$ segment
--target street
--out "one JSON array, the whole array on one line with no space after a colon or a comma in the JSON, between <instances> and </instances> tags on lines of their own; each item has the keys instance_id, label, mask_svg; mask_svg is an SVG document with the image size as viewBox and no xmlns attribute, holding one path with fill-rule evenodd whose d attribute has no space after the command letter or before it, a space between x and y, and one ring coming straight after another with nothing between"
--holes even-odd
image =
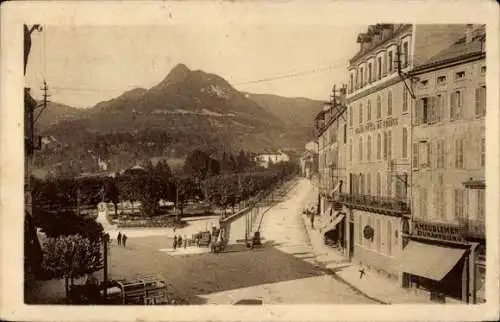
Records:
<instances>
[{"instance_id":1,"label":"street","mask_svg":"<svg viewBox=\"0 0 500 322\"><path fill-rule=\"evenodd\" d=\"M208 253L206 249L171 250L171 240L169 236L174 234L172 230L168 232L153 231L151 236L137 232L130 235L126 249L113 244L110 254L110 278L117 279L153 274L159 275L172 285L173 290L192 304L232 304L243 299L260 299L265 304L285 304L372 303L370 300L357 293L315 264L315 258L301 216L302 207L314 200L311 183L301 178L298 183L283 200L266 212L263 219L261 233L264 239L264 247L251 250L240 244L230 244L227 252L216 254ZM235 233L244 231L245 220L243 216L235 224L232 239L236 238ZM191 225L176 233L184 234L193 229ZM196 221L196 226L203 225L203 221Z\"/></svg>"}]
</instances>

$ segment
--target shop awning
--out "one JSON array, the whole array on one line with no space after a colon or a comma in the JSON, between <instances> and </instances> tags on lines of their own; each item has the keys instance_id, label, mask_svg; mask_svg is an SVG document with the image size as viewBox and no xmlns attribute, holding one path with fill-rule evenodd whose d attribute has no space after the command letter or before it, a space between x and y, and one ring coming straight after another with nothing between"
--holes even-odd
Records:
<instances>
[{"instance_id":1,"label":"shop awning","mask_svg":"<svg viewBox=\"0 0 500 322\"><path fill-rule=\"evenodd\" d=\"M399 269L404 272L438 281L442 280L453 268L463 256L466 250L457 248L452 248L426 244L414 241L410 241L406 248L404 249L399 261Z\"/></svg>"},{"instance_id":2,"label":"shop awning","mask_svg":"<svg viewBox=\"0 0 500 322\"><path fill-rule=\"evenodd\" d=\"M333 215L329 221L330 222L326 222L322 229L322 231L326 232L334 229L340 222L344 217L346 215L342 214L338 214L340 213L338 211L334 217Z\"/></svg>"}]
</instances>

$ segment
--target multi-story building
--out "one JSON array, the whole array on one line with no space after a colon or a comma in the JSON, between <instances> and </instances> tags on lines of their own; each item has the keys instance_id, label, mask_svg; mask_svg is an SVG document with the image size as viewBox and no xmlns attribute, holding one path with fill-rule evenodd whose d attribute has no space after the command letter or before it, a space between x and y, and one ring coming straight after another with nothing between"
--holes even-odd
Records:
<instances>
[{"instance_id":1,"label":"multi-story building","mask_svg":"<svg viewBox=\"0 0 500 322\"><path fill-rule=\"evenodd\" d=\"M485 131L486 93L485 31L484 26L462 25L464 33L455 42L422 65L415 67L411 73L415 98L413 115L411 175L412 215L411 234L401 257L404 285L430 293L436 300L455 299L474 303L484 301L485 211Z\"/></svg>"},{"instance_id":2,"label":"multi-story building","mask_svg":"<svg viewBox=\"0 0 500 322\"><path fill-rule=\"evenodd\" d=\"M321 220L319 225L326 238L337 246L343 251L349 254L349 225L344 214L338 206L334 204L335 194L342 192L347 181L346 164L346 148L348 140L347 135L346 110L345 100L347 88L343 87L339 91L339 95L334 97L332 102L325 104L324 109L316 116L315 123L316 131L318 139L318 149L319 153L318 160L320 202L320 208Z\"/></svg>"},{"instance_id":3,"label":"multi-story building","mask_svg":"<svg viewBox=\"0 0 500 322\"><path fill-rule=\"evenodd\" d=\"M412 85L407 73L453 43L457 36L464 33L464 26L448 25L378 24L368 28L367 32L359 35L357 40L360 45L360 50L349 62L348 71L349 79L347 100L346 153L346 185L342 192L336 191L337 197L352 225L352 229L348 235L353 244L349 253L358 263L386 274L392 278L401 280L402 276L398 261L403 249L403 233L409 232L411 209L409 190L410 192L411 157Z\"/></svg>"}]
</instances>

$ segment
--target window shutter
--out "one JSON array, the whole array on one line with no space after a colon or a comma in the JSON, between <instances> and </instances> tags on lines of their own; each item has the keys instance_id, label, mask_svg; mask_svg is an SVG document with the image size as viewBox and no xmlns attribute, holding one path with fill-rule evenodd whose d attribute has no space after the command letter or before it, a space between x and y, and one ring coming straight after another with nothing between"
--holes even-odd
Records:
<instances>
[{"instance_id":1,"label":"window shutter","mask_svg":"<svg viewBox=\"0 0 500 322\"><path fill-rule=\"evenodd\" d=\"M415 125L420 125L422 122L422 115L423 103L422 99L418 99L416 102L415 107Z\"/></svg>"}]
</instances>

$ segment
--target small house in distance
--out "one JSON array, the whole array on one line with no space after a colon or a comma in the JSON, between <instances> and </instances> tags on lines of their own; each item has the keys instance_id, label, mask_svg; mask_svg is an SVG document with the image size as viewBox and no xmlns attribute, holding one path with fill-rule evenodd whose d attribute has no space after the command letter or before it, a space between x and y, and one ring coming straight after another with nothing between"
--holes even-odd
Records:
<instances>
[{"instance_id":1,"label":"small house in distance","mask_svg":"<svg viewBox=\"0 0 500 322\"><path fill-rule=\"evenodd\" d=\"M270 164L274 164L282 162L286 162L290 161L290 157L285 153L281 151L264 151L256 155L254 160L257 164L258 165L265 168L268 168Z\"/></svg>"}]
</instances>

